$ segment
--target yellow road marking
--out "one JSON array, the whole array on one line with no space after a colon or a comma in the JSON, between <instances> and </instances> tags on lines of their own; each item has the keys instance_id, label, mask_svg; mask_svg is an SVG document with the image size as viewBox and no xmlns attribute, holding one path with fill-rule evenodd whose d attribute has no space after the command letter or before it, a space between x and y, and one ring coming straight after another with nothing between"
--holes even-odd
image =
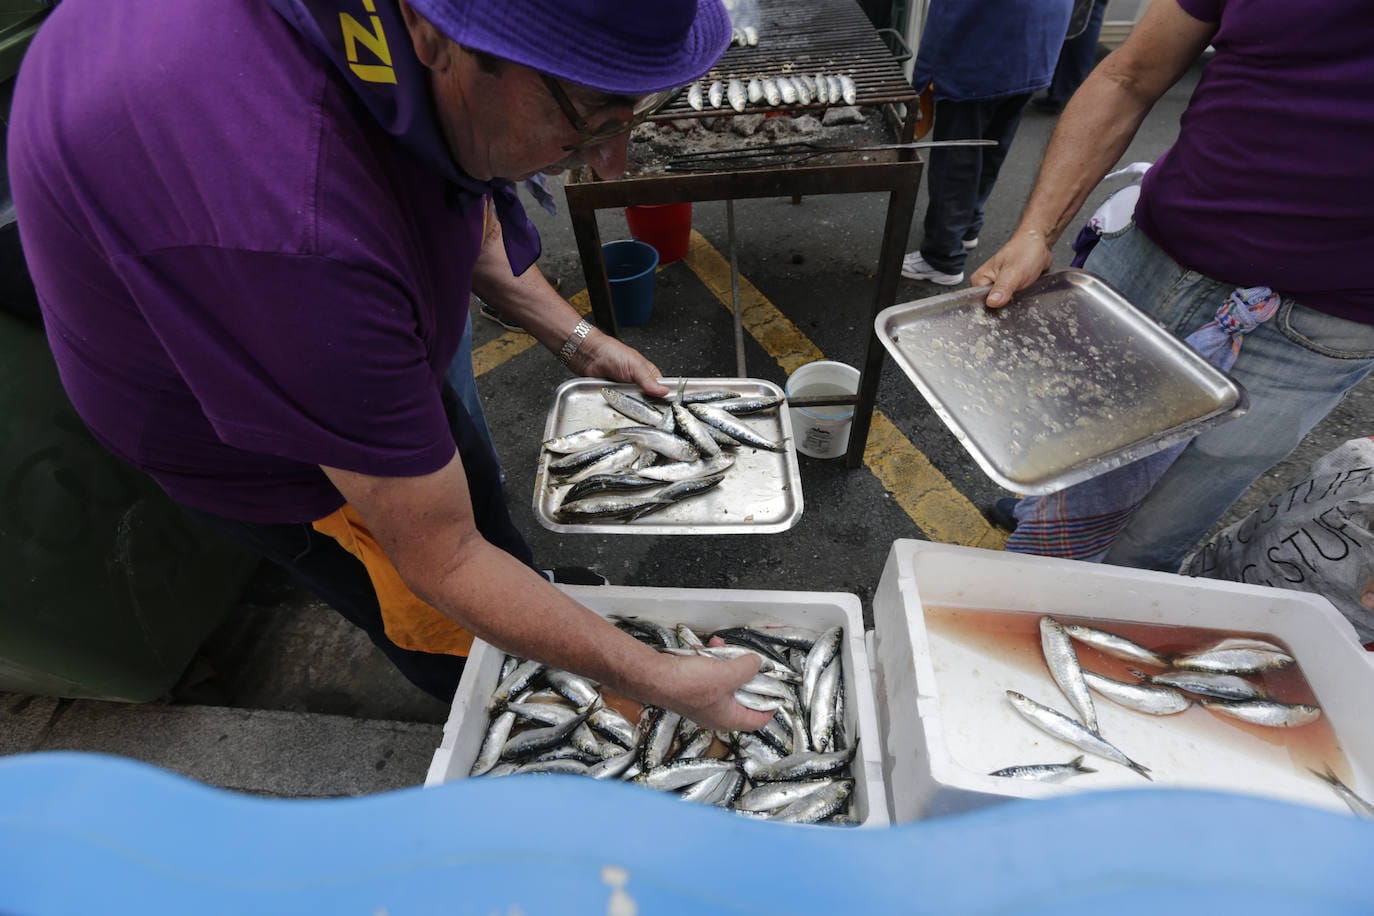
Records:
<instances>
[{"instance_id":1,"label":"yellow road marking","mask_svg":"<svg viewBox=\"0 0 1374 916\"><path fill-rule=\"evenodd\" d=\"M1006 535L988 523L982 514L880 410L875 409L864 457L865 464L919 528L934 541L997 549L1005 545ZM742 325L788 374L808 362L825 358L825 354L744 276L739 276ZM728 311L731 307L730 270L728 260L694 229L685 263Z\"/></svg>"}]
</instances>

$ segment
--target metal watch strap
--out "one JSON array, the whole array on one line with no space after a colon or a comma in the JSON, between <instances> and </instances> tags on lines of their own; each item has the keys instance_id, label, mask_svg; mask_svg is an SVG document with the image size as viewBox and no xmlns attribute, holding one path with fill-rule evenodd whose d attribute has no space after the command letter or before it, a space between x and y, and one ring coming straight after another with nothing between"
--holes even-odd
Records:
<instances>
[{"instance_id":1,"label":"metal watch strap","mask_svg":"<svg viewBox=\"0 0 1374 916\"><path fill-rule=\"evenodd\" d=\"M566 340L558 354L558 358L566 365L570 364L570 360L577 352L593 328L593 325L584 318L579 321Z\"/></svg>"}]
</instances>

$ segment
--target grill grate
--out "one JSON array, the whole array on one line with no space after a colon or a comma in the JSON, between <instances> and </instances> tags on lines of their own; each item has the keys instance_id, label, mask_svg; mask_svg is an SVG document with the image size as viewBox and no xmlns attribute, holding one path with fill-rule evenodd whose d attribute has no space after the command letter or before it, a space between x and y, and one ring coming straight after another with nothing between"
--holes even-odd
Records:
<instances>
[{"instance_id":1,"label":"grill grate","mask_svg":"<svg viewBox=\"0 0 1374 916\"><path fill-rule=\"evenodd\" d=\"M714 80L762 78L784 74L850 76L856 84L858 106L873 106L891 103L913 103L916 96L899 62L854 0L758 0L757 46L732 46L701 81L703 93ZM655 116L655 120L732 116L737 113L728 106L697 111L689 106L685 92ZM743 113L752 114L780 111L825 110L830 104L768 106L766 102L747 106Z\"/></svg>"}]
</instances>

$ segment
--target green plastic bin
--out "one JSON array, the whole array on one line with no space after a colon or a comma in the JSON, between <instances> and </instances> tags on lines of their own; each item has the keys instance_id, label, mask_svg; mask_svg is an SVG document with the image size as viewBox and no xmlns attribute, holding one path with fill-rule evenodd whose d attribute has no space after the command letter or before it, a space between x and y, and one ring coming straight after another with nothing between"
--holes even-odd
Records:
<instances>
[{"instance_id":1,"label":"green plastic bin","mask_svg":"<svg viewBox=\"0 0 1374 916\"><path fill-rule=\"evenodd\" d=\"M259 559L195 524L145 475L112 456L93 439L67 399L41 328L0 311L0 587L0 691L130 701L159 699L173 686L204 641L237 602Z\"/></svg>"}]
</instances>

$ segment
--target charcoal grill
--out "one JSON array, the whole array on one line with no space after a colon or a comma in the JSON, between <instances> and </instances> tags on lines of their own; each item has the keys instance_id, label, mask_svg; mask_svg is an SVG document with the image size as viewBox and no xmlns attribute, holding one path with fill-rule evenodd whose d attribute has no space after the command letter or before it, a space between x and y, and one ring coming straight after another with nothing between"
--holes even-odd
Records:
<instances>
[{"instance_id":1,"label":"charcoal grill","mask_svg":"<svg viewBox=\"0 0 1374 916\"><path fill-rule=\"evenodd\" d=\"M565 187L572 226L585 273L594 321L605 333L617 334L595 210L639 205L718 200L726 201L738 375L746 378L735 251L733 199L884 192L890 196L878 261L872 317L895 302L902 258L924 164L914 149L848 149L913 141L919 116L917 96L899 65L910 52L894 53L854 0L758 0L758 46L732 46L702 82L704 89L712 80L798 74L848 75L855 83L859 108L882 113L861 125L822 129L806 138L837 147L834 152L775 168L759 169L742 162L736 169L723 157L718 170L681 173L667 169L675 157L687 151L687 135L666 123L701 118L726 119L773 111L820 116L829 105L749 106L740 115L728 107L695 111L683 93L639 130L630 148L626 175L604 182L584 168L570 177ZM858 396L835 401L855 405L846 463L851 469L861 465L885 353L870 322ZM711 133L717 148L757 150L776 142L759 133L743 138L729 131Z\"/></svg>"}]
</instances>

